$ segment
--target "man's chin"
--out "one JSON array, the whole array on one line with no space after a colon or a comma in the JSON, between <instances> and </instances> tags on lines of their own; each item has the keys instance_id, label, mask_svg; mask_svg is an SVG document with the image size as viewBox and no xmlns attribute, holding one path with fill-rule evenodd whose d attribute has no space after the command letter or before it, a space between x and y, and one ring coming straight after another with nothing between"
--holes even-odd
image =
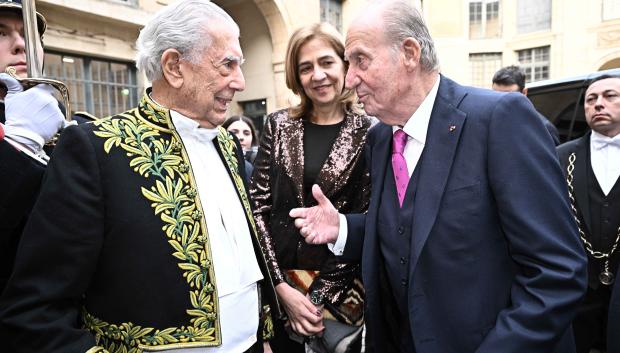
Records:
<instances>
[{"instance_id":1,"label":"man's chin","mask_svg":"<svg viewBox=\"0 0 620 353\"><path fill-rule=\"evenodd\" d=\"M216 127L222 125L226 119L226 112L212 112L205 120L209 122L213 127Z\"/></svg>"},{"instance_id":2,"label":"man's chin","mask_svg":"<svg viewBox=\"0 0 620 353\"><path fill-rule=\"evenodd\" d=\"M371 116L376 116L377 112L372 105L368 104L362 104L363 108L366 113L367 114Z\"/></svg>"}]
</instances>

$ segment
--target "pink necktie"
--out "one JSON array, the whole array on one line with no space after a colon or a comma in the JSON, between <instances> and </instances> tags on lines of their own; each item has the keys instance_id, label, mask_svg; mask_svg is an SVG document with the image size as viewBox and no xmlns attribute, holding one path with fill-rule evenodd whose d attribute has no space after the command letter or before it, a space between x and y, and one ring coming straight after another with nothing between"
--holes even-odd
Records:
<instances>
[{"instance_id":1,"label":"pink necktie","mask_svg":"<svg viewBox=\"0 0 620 353\"><path fill-rule=\"evenodd\" d=\"M407 140L407 134L402 130L400 129L393 133L392 156L392 164L396 187L400 206L402 207L403 202L407 188L410 179L405 158L404 157L403 153Z\"/></svg>"}]
</instances>

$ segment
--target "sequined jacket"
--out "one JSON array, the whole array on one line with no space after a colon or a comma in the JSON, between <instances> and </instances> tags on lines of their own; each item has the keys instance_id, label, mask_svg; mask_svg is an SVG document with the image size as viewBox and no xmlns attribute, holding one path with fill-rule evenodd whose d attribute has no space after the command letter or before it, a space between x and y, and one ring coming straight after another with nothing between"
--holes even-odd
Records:
<instances>
[{"instance_id":1,"label":"sequined jacket","mask_svg":"<svg viewBox=\"0 0 620 353\"><path fill-rule=\"evenodd\" d=\"M80 353L87 352L124 352L137 353L154 350L217 346L221 344L218 295L209 239L195 180L183 143L173 126L168 110L157 105L145 95L137 108L96 122L68 128L62 135L46 174L39 200L25 229L12 278L0 303L0 327L3 349L12 352ZM260 247L243 178L245 173L241 149L237 140L221 128L215 145L237 191L235 195L243 206L258 262L265 279L261 282L263 302L276 303L275 292Z\"/></svg>"},{"instance_id":2,"label":"sequined jacket","mask_svg":"<svg viewBox=\"0 0 620 353\"><path fill-rule=\"evenodd\" d=\"M250 191L256 221L261 241L275 285L285 281L284 270L294 269L319 270L321 274L312 281L310 291L321 291L325 300L334 304L344 299L347 290L352 284L354 279L359 277L359 265L355 263L343 263L329 251L326 245L308 245L302 238L288 214L292 208L315 205L314 198L304 196L303 177L304 164L303 135L303 120L289 118L287 110L280 110L269 115L267 120L254 166ZM370 180L366 165L363 151L367 133L372 121L370 117L348 114L337 137L326 161L317 177L317 184L341 213L363 212L367 209L370 193Z\"/></svg>"}]
</instances>

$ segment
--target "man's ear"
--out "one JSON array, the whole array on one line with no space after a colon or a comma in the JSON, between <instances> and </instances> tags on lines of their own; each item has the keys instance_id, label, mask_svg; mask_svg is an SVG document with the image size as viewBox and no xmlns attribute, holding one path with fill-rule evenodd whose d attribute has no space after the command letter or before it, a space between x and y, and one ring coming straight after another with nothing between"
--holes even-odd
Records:
<instances>
[{"instance_id":1,"label":"man's ear","mask_svg":"<svg viewBox=\"0 0 620 353\"><path fill-rule=\"evenodd\" d=\"M163 75L164 79L168 82L169 85L175 88L180 88L183 83L183 75L181 69L181 53L174 49L168 49L163 52L161 59L161 63Z\"/></svg>"},{"instance_id":2,"label":"man's ear","mask_svg":"<svg viewBox=\"0 0 620 353\"><path fill-rule=\"evenodd\" d=\"M421 48L419 42L415 38L409 37L402 41L401 47L403 51L405 64L405 65L409 71L419 66L419 64L421 53Z\"/></svg>"}]
</instances>

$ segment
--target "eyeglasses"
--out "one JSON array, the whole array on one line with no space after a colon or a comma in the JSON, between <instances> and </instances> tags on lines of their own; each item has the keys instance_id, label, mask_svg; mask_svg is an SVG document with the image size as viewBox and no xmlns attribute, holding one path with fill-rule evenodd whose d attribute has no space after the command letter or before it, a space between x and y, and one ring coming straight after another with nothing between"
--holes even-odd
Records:
<instances>
[{"instance_id":1,"label":"eyeglasses","mask_svg":"<svg viewBox=\"0 0 620 353\"><path fill-rule=\"evenodd\" d=\"M227 76L231 74L239 68L246 60L242 57L231 55L225 57L217 63L211 60L212 65L217 69L222 76Z\"/></svg>"}]
</instances>

